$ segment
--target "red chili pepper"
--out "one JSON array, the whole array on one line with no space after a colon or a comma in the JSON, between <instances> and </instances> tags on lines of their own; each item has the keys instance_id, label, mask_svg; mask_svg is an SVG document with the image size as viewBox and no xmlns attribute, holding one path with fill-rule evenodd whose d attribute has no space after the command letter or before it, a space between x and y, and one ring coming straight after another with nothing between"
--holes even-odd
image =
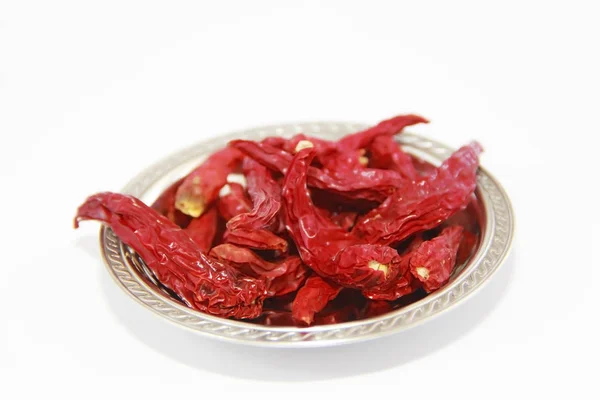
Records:
<instances>
[{"instance_id":1,"label":"red chili pepper","mask_svg":"<svg viewBox=\"0 0 600 400\"><path fill-rule=\"evenodd\" d=\"M250 200L246 195L244 187L238 183L234 182L230 182L228 185L230 189L229 193L221 197L217 201L217 206L220 216L227 221L238 215L250 212L252 205Z\"/></svg>"},{"instance_id":2,"label":"red chili pepper","mask_svg":"<svg viewBox=\"0 0 600 400\"><path fill-rule=\"evenodd\" d=\"M363 149L368 147L374 139L383 136L393 136L401 132L405 127L421 123L428 123L428 120L418 115L401 115L382 121L376 125L365 130L341 138L338 142L337 149Z\"/></svg>"},{"instance_id":3,"label":"red chili pepper","mask_svg":"<svg viewBox=\"0 0 600 400\"><path fill-rule=\"evenodd\" d=\"M395 278L398 271L400 259L396 250L386 246L363 244L357 242L356 238L336 225L321 213L316 211L307 189L307 168L315 154L312 149L303 149L296 155L285 178L282 195L284 202L286 227L294 241L302 259L308 266L319 274L330 279L344 286L358 288L369 288Z\"/></svg>"},{"instance_id":4,"label":"red chili pepper","mask_svg":"<svg viewBox=\"0 0 600 400\"><path fill-rule=\"evenodd\" d=\"M250 158L246 157L243 162L243 171L246 177L248 192L253 203L253 207L251 212L240 214L233 218L228 222L227 226L230 231L234 231L237 229L258 229L279 230L279 221L278 214L281 208L281 187L273 178L270 171L267 168Z\"/></svg>"},{"instance_id":5,"label":"red chili pepper","mask_svg":"<svg viewBox=\"0 0 600 400\"><path fill-rule=\"evenodd\" d=\"M329 282L318 276L312 276L307 279L304 285L298 292L292 306L292 317L296 322L310 325L313 321L315 314L324 309L328 302L334 299L341 291L342 287L336 284Z\"/></svg>"},{"instance_id":6,"label":"red chili pepper","mask_svg":"<svg viewBox=\"0 0 600 400\"><path fill-rule=\"evenodd\" d=\"M182 213L175 208L175 195L177 190L183 181L183 178L170 185L155 201L150 208L152 208L162 215L167 217L171 221L181 227L185 227L190 223L191 219L189 216Z\"/></svg>"},{"instance_id":7,"label":"red chili pepper","mask_svg":"<svg viewBox=\"0 0 600 400\"><path fill-rule=\"evenodd\" d=\"M299 256L289 256L279 261L271 263L266 261L248 249L242 248L229 244L225 244L214 247L211 251L209 255L218 260L234 266L242 272L250 276L264 279L266 284L268 297L281 296L296 291L306 278L308 271Z\"/></svg>"},{"instance_id":8,"label":"red chili pepper","mask_svg":"<svg viewBox=\"0 0 600 400\"><path fill-rule=\"evenodd\" d=\"M397 172L393 171L377 169L346 169L341 173L333 173L329 170L324 170L313 167L308 167L308 182L310 186L328 190L353 199L363 199L377 201L382 201L398 188L402 188L407 182ZM292 160L292 155L284 151L266 144L241 140L233 140L230 145L267 167L280 172L286 174Z\"/></svg>"},{"instance_id":9,"label":"red chili pepper","mask_svg":"<svg viewBox=\"0 0 600 400\"><path fill-rule=\"evenodd\" d=\"M356 235L371 243L389 244L401 241L414 233L434 228L455 213L463 209L468 205L476 186L476 174L478 166L478 154L483 150L479 144L474 143L458 150L430 175L411 184L404 190L398 190L378 207L367 214L358 221L353 230Z\"/></svg>"},{"instance_id":10,"label":"red chili pepper","mask_svg":"<svg viewBox=\"0 0 600 400\"><path fill-rule=\"evenodd\" d=\"M282 262L276 263L267 262L249 249L240 247L226 243L212 248L209 254L211 257L229 264L245 274L256 277L274 278L283 275L287 272L288 268L287 262L294 261L294 258L300 261L299 257L292 256Z\"/></svg>"},{"instance_id":11,"label":"red chili pepper","mask_svg":"<svg viewBox=\"0 0 600 400\"><path fill-rule=\"evenodd\" d=\"M378 316L389 312L393 310L392 304L386 301L369 301L367 304L365 309L363 313L363 318L370 318Z\"/></svg>"},{"instance_id":12,"label":"red chili pepper","mask_svg":"<svg viewBox=\"0 0 600 400\"><path fill-rule=\"evenodd\" d=\"M282 253L286 253L288 250L288 242L284 239L272 232L264 229L257 230L251 229L239 228L233 231L229 230L225 232L224 238L225 242L234 244L241 246L259 250L273 250Z\"/></svg>"},{"instance_id":13,"label":"red chili pepper","mask_svg":"<svg viewBox=\"0 0 600 400\"><path fill-rule=\"evenodd\" d=\"M194 218L185 229L186 232L197 245L202 252L207 252L209 251L217 233L218 223L218 215L215 207L211 207L198 218Z\"/></svg>"},{"instance_id":14,"label":"red chili pepper","mask_svg":"<svg viewBox=\"0 0 600 400\"><path fill-rule=\"evenodd\" d=\"M207 313L224 317L247 318L255 318L260 315L265 294L264 281L243 275L230 266L207 257L192 240L186 232L136 198L116 193L100 193L88 198L78 211L75 221L75 228L82 220L98 220L110 226L117 236L136 251L162 284L177 294L188 306Z\"/></svg>"},{"instance_id":15,"label":"red chili pepper","mask_svg":"<svg viewBox=\"0 0 600 400\"><path fill-rule=\"evenodd\" d=\"M423 242L414 252L410 258L410 270L413 276L422 282L424 288L427 292L431 292L439 288L447 282L455 266L457 253L462 238L463 228L459 226L452 226L444 229L439 236L431 240Z\"/></svg>"},{"instance_id":16,"label":"red chili pepper","mask_svg":"<svg viewBox=\"0 0 600 400\"><path fill-rule=\"evenodd\" d=\"M375 168L390 169L396 171L404 177L410 180L415 180L419 177L413 164L412 157L403 151L398 143L390 136L378 136L372 143L370 150L371 151L370 166Z\"/></svg>"},{"instance_id":17,"label":"red chili pepper","mask_svg":"<svg viewBox=\"0 0 600 400\"><path fill-rule=\"evenodd\" d=\"M419 282L414 279L410 272L410 261L413 254L423 242L422 236L416 236L411 242L405 252L401 255L400 270L395 279L383 285L380 285L371 289L363 290L362 294L367 298L373 300L383 300L392 301L412 293L421 286Z\"/></svg>"},{"instance_id":18,"label":"red chili pepper","mask_svg":"<svg viewBox=\"0 0 600 400\"><path fill-rule=\"evenodd\" d=\"M199 217L213 201L217 200L220 189L227 183L227 176L238 169L242 159L241 153L230 147L224 149L214 153L188 175L187 175L177 191L175 201L175 207L185 214L194 217Z\"/></svg>"}]
</instances>

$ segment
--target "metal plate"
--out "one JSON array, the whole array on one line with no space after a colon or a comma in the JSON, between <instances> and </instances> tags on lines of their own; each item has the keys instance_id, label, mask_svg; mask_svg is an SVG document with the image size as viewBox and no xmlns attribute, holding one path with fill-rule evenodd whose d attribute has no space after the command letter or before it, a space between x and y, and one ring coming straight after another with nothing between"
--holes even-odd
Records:
<instances>
[{"instance_id":1,"label":"metal plate","mask_svg":"<svg viewBox=\"0 0 600 400\"><path fill-rule=\"evenodd\" d=\"M476 196L480 211L481 238L478 249L461 271L444 287L420 300L392 312L373 318L345 323L304 328L290 327L272 327L214 317L191 309L172 299L166 291L161 290L147 273L140 273L140 264L110 228L102 228L100 235L102 252L109 271L118 285L142 305L167 320L200 334L220 339L253 345L287 347L327 346L376 338L395 333L424 322L446 311L471 295L491 278L508 254L513 236L514 220L509 199L497 181L484 169L480 168L477 177L478 181ZM274 135L291 136L299 132L331 139L366 128L365 124L331 123L307 123L271 126L232 133L186 148L151 166L130 181L123 191L150 203L171 183L188 172L207 155L224 146L231 139L259 139ZM397 137L406 151L434 164L438 164L450 155L452 150L442 144L413 134L405 133Z\"/></svg>"}]
</instances>

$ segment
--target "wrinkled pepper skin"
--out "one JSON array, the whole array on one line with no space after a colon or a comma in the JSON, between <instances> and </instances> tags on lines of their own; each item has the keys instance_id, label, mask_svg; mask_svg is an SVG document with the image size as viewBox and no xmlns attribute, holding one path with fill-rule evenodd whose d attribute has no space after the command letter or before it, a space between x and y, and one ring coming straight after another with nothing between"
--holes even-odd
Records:
<instances>
[{"instance_id":1,"label":"wrinkled pepper skin","mask_svg":"<svg viewBox=\"0 0 600 400\"><path fill-rule=\"evenodd\" d=\"M410 260L423 241L422 236L418 236L412 240L405 252L401 255L400 270L396 278L386 284L375 287L371 289L364 290L362 293L366 298L373 300L380 300L393 301L412 293L421 287L420 281L416 280L412 275L410 271Z\"/></svg>"},{"instance_id":2,"label":"wrinkled pepper skin","mask_svg":"<svg viewBox=\"0 0 600 400\"><path fill-rule=\"evenodd\" d=\"M359 132L348 135L342 138L338 141L337 148L345 150L353 150L368 148L374 139L383 136L393 136L400 133L405 127L421 123L428 123L428 120L418 115L408 114L410 115L401 115L382 121L376 125Z\"/></svg>"},{"instance_id":3,"label":"wrinkled pepper skin","mask_svg":"<svg viewBox=\"0 0 600 400\"><path fill-rule=\"evenodd\" d=\"M402 241L414 233L434 228L439 225L455 213L466 208L476 187L476 174L478 166L478 156L482 150L481 146L477 143L473 143L458 150L431 174L394 193L379 206L360 218L352 232L370 243L385 244L390 244Z\"/></svg>"},{"instance_id":4,"label":"wrinkled pepper skin","mask_svg":"<svg viewBox=\"0 0 600 400\"><path fill-rule=\"evenodd\" d=\"M232 230L227 229L224 236L224 242L234 244L240 246L258 250L273 250L282 253L286 253L288 250L288 242L283 238L268 230L264 229L259 230L243 228L239 228L232 231Z\"/></svg>"},{"instance_id":5,"label":"wrinkled pepper skin","mask_svg":"<svg viewBox=\"0 0 600 400\"><path fill-rule=\"evenodd\" d=\"M463 228L459 226L452 226L444 229L439 236L424 242L418 247L410 258L410 270L413 276L421 282L425 291L429 293L436 290L448 282L456 263L456 258L459 246L462 238Z\"/></svg>"},{"instance_id":6,"label":"wrinkled pepper skin","mask_svg":"<svg viewBox=\"0 0 600 400\"><path fill-rule=\"evenodd\" d=\"M197 218L204 212L211 203L217 199L221 188L227 183L227 176L231 173L236 172L239 168L242 158L241 153L230 147L228 147L214 153L209 157L189 174L185 178L177 190L175 200L175 207L185 214Z\"/></svg>"},{"instance_id":7,"label":"wrinkled pepper skin","mask_svg":"<svg viewBox=\"0 0 600 400\"><path fill-rule=\"evenodd\" d=\"M226 221L228 221L238 215L250 212L252 205L250 200L246 195L244 187L238 183L232 182L227 184L231 191L217 200L217 208L221 217Z\"/></svg>"},{"instance_id":8,"label":"wrinkled pepper skin","mask_svg":"<svg viewBox=\"0 0 600 400\"><path fill-rule=\"evenodd\" d=\"M268 297L281 296L296 291L305 280L309 271L298 256L288 256L281 260L274 262L268 262L263 259L250 250L229 244L225 244L214 247L211 251L209 255L218 260L235 267L240 271L250 276L263 279L266 285Z\"/></svg>"},{"instance_id":9,"label":"wrinkled pepper skin","mask_svg":"<svg viewBox=\"0 0 600 400\"><path fill-rule=\"evenodd\" d=\"M185 231L198 246L202 252L207 253L210 249L217 233L218 223L218 214L215 207L212 207L199 217L191 220L191 221L185 229Z\"/></svg>"},{"instance_id":10,"label":"wrinkled pepper skin","mask_svg":"<svg viewBox=\"0 0 600 400\"><path fill-rule=\"evenodd\" d=\"M294 241L302 259L309 267L320 275L326 277L343 286L362 289L369 288L395 278L399 268L400 257L395 249L389 247L367 244L361 244L349 233L335 224L316 209L308 192L307 185L307 169L315 153L313 149L303 149L295 157L284 180L282 196L284 201L284 207L286 228Z\"/></svg>"},{"instance_id":11,"label":"wrinkled pepper skin","mask_svg":"<svg viewBox=\"0 0 600 400\"><path fill-rule=\"evenodd\" d=\"M371 154L370 161L370 166L374 168L380 168L392 170L397 172L406 179L413 181L418 178L418 174L412 160L412 157L403 151L398 143L390 136L380 136L373 141L370 150Z\"/></svg>"},{"instance_id":12,"label":"wrinkled pepper skin","mask_svg":"<svg viewBox=\"0 0 600 400\"><path fill-rule=\"evenodd\" d=\"M340 292L342 287L334 283L328 281L318 276L312 276L307 279L305 283L298 292L292 304L292 316L295 322L308 325L312 324L315 314L324 309L328 302L334 299Z\"/></svg>"},{"instance_id":13,"label":"wrinkled pepper skin","mask_svg":"<svg viewBox=\"0 0 600 400\"><path fill-rule=\"evenodd\" d=\"M381 202L397 189L405 186L406 180L395 171L365 168L355 169L348 168L341 172L333 172L329 170L308 167L308 186L324 189L354 199L363 199ZM231 146L270 169L286 174L292 160L293 156L285 151L261 142L256 142L241 140L230 141Z\"/></svg>"},{"instance_id":14,"label":"wrinkled pepper skin","mask_svg":"<svg viewBox=\"0 0 600 400\"><path fill-rule=\"evenodd\" d=\"M182 213L175 208L175 197L177 190L183 181L183 177L169 186L155 201L151 206L151 207L160 214L167 217L171 221L183 228L187 226L191 220L191 217Z\"/></svg>"},{"instance_id":15,"label":"wrinkled pepper skin","mask_svg":"<svg viewBox=\"0 0 600 400\"><path fill-rule=\"evenodd\" d=\"M217 316L242 319L255 318L260 315L264 298L266 294L264 281L243 275L230 266L207 257L185 231L134 197L115 193L99 193L88 198L79 208L75 220L75 228L83 220L98 220L110 226L117 236L136 251L161 283L174 292L191 308Z\"/></svg>"},{"instance_id":16,"label":"wrinkled pepper skin","mask_svg":"<svg viewBox=\"0 0 600 400\"><path fill-rule=\"evenodd\" d=\"M259 229L278 230L279 226L279 222L278 214L281 208L281 187L273 178L270 171L264 166L250 158L246 157L243 162L242 167L247 182L248 192L253 204L253 209L249 212L240 214L230 220L226 225L229 230L234 231L239 228L246 229Z\"/></svg>"}]
</instances>

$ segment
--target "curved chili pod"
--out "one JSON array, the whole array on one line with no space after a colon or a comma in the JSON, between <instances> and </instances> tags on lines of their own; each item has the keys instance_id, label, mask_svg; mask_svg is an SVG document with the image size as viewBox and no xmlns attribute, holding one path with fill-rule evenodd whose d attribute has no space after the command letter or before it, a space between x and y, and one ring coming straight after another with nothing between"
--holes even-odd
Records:
<instances>
[{"instance_id":1,"label":"curved chili pod","mask_svg":"<svg viewBox=\"0 0 600 400\"><path fill-rule=\"evenodd\" d=\"M447 282L455 266L458 249L461 242L463 230L461 226L446 227L436 238L424 242L418 247L410 258L410 270L413 276L420 281L427 292L431 292L439 288Z\"/></svg>"},{"instance_id":2,"label":"curved chili pod","mask_svg":"<svg viewBox=\"0 0 600 400\"><path fill-rule=\"evenodd\" d=\"M412 293L422 285L411 275L410 268L410 262L411 258L415 252L424 241L420 234L412 240L405 252L401 255L400 270L395 279L383 285L361 291L365 297L372 300L382 300L391 301L396 300L401 297Z\"/></svg>"},{"instance_id":3,"label":"curved chili pod","mask_svg":"<svg viewBox=\"0 0 600 400\"><path fill-rule=\"evenodd\" d=\"M419 177L412 160L411 156L403 151L398 143L390 136L378 136L372 143L370 150L371 151L370 166L377 168L390 169L396 171L404 177L410 180L415 180Z\"/></svg>"},{"instance_id":4,"label":"curved chili pod","mask_svg":"<svg viewBox=\"0 0 600 400\"><path fill-rule=\"evenodd\" d=\"M238 215L250 212L252 205L250 200L246 195L244 187L238 183L234 182L229 182L228 185L230 189L229 193L221 197L217 201L217 206L219 213L224 220L228 221Z\"/></svg>"},{"instance_id":5,"label":"curved chili pod","mask_svg":"<svg viewBox=\"0 0 600 400\"><path fill-rule=\"evenodd\" d=\"M403 187L407 181L395 171L365 168L359 169L346 168L341 174L325 169L320 169L313 167L308 167L308 185L337 193L345 197L378 201L382 201L397 189ZM273 170L286 174L294 156L282 150L264 143L241 140L230 141L230 146L239 150L252 159Z\"/></svg>"},{"instance_id":6,"label":"curved chili pod","mask_svg":"<svg viewBox=\"0 0 600 400\"><path fill-rule=\"evenodd\" d=\"M247 183L248 192L253 204L251 212L240 214L230 220L227 224L227 228L232 231L239 228L250 229L273 229L277 230L279 223L278 214L281 208L281 187L273 178L270 171L264 166L250 158L246 157L243 162L242 167Z\"/></svg>"},{"instance_id":7,"label":"curved chili pod","mask_svg":"<svg viewBox=\"0 0 600 400\"><path fill-rule=\"evenodd\" d=\"M203 312L224 317L247 318L255 318L260 315L265 294L264 281L243 275L230 266L207 257L199 248L186 232L134 197L115 193L99 193L88 198L79 208L75 220L75 228L83 220L98 220L110 226L123 242L132 247L141 257L160 282L175 293L189 306Z\"/></svg>"},{"instance_id":8,"label":"curved chili pod","mask_svg":"<svg viewBox=\"0 0 600 400\"><path fill-rule=\"evenodd\" d=\"M308 266L319 274L330 279L344 286L363 289L372 287L394 278L398 272L400 258L396 250L386 246L371 245L358 242L354 236L335 224L316 209L307 190L307 168L315 154L313 149L303 149L296 155L285 177L282 194L284 205L286 228L294 241L302 259Z\"/></svg>"},{"instance_id":9,"label":"curved chili pod","mask_svg":"<svg viewBox=\"0 0 600 400\"><path fill-rule=\"evenodd\" d=\"M428 123L428 120L418 115L409 114L407 115L399 115L389 119L380 122L376 125L365 130L345 136L338 141L338 148L345 149L350 149L354 150L368 147L375 138L382 136L393 136L401 132L405 127L421 123Z\"/></svg>"},{"instance_id":10,"label":"curved chili pod","mask_svg":"<svg viewBox=\"0 0 600 400\"><path fill-rule=\"evenodd\" d=\"M292 317L297 322L309 325L313 322L315 314L324 309L328 302L334 299L340 292L342 287L326 280L318 276L311 276L306 281L304 285L299 290L292 304Z\"/></svg>"},{"instance_id":11,"label":"curved chili pod","mask_svg":"<svg viewBox=\"0 0 600 400\"><path fill-rule=\"evenodd\" d=\"M194 217L199 217L213 201L217 200L220 189L227 183L227 176L238 169L242 159L241 153L230 147L228 147L214 153L195 169L191 173L187 175L177 190L175 200L175 207L185 214Z\"/></svg>"},{"instance_id":12,"label":"curved chili pod","mask_svg":"<svg viewBox=\"0 0 600 400\"><path fill-rule=\"evenodd\" d=\"M225 242L235 244L241 246L259 250L273 250L282 253L286 253L288 250L288 242L284 239L269 230L261 229L257 230L253 229L239 228L233 231L229 230L225 231L224 240Z\"/></svg>"},{"instance_id":13,"label":"curved chili pod","mask_svg":"<svg viewBox=\"0 0 600 400\"><path fill-rule=\"evenodd\" d=\"M387 244L398 242L417 232L434 228L457 212L466 208L476 187L476 174L478 166L478 156L483 149L477 142L459 149L430 175L412 183L404 190L395 192L378 207L374 209L359 220L352 231L370 243Z\"/></svg>"},{"instance_id":14,"label":"curved chili pod","mask_svg":"<svg viewBox=\"0 0 600 400\"><path fill-rule=\"evenodd\" d=\"M268 297L281 296L296 291L306 278L308 271L299 256L289 256L279 261L273 262L267 262L250 250L245 248L241 248L230 244L225 244L214 247L211 251L209 255L214 258L234 266L244 273L251 276L265 279Z\"/></svg>"},{"instance_id":15,"label":"curved chili pod","mask_svg":"<svg viewBox=\"0 0 600 400\"><path fill-rule=\"evenodd\" d=\"M171 221L181 227L186 227L191 220L191 217L182 213L175 208L175 196L178 189L184 179L182 178L169 186L155 201L150 207L162 215L165 216Z\"/></svg>"},{"instance_id":16,"label":"curved chili pod","mask_svg":"<svg viewBox=\"0 0 600 400\"><path fill-rule=\"evenodd\" d=\"M205 252L209 251L216 235L218 226L218 215L215 207L212 207L198 218L194 218L185 229L185 231L198 246L201 251Z\"/></svg>"}]
</instances>

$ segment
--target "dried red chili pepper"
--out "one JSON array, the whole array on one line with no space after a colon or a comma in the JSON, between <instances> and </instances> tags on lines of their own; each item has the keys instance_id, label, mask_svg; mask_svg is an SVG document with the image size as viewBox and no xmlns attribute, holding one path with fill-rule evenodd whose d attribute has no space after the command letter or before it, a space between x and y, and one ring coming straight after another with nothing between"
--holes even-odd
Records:
<instances>
[{"instance_id":1,"label":"dried red chili pepper","mask_svg":"<svg viewBox=\"0 0 600 400\"><path fill-rule=\"evenodd\" d=\"M299 256L289 256L277 262L268 262L264 260L250 250L245 248L241 248L230 244L224 244L214 247L211 251L209 255L217 260L222 261L234 266L242 272L248 275L259 278L264 278L267 290L267 296L271 297L276 296L281 296L296 291L306 278L308 271Z\"/></svg>"},{"instance_id":2,"label":"dried red chili pepper","mask_svg":"<svg viewBox=\"0 0 600 400\"><path fill-rule=\"evenodd\" d=\"M398 271L400 259L396 250L386 246L363 244L357 242L356 238L336 225L321 213L316 211L307 189L307 168L315 154L313 149L304 149L296 155L285 178L282 194L284 205L286 227L293 239L303 261L312 269L321 275L328 278L344 286L358 288L369 288L395 278Z\"/></svg>"},{"instance_id":3,"label":"dried red chili pepper","mask_svg":"<svg viewBox=\"0 0 600 400\"><path fill-rule=\"evenodd\" d=\"M363 312L363 318L370 318L378 316L389 312L393 310L393 307L391 303L387 301L369 301L366 306Z\"/></svg>"},{"instance_id":4,"label":"dried red chili pepper","mask_svg":"<svg viewBox=\"0 0 600 400\"><path fill-rule=\"evenodd\" d=\"M251 229L239 228L233 231L229 230L225 231L224 240L225 242L241 246L259 250L273 250L282 253L286 253L288 250L288 242L284 239L272 232L264 229L257 230Z\"/></svg>"},{"instance_id":5,"label":"dried red chili pepper","mask_svg":"<svg viewBox=\"0 0 600 400\"><path fill-rule=\"evenodd\" d=\"M220 189L227 183L227 176L238 169L242 159L241 153L230 147L228 147L213 154L189 174L187 175L177 191L175 201L175 207L185 214L194 217L199 217L213 201L217 200Z\"/></svg>"},{"instance_id":6,"label":"dried red chili pepper","mask_svg":"<svg viewBox=\"0 0 600 400\"><path fill-rule=\"evenodd\" d=\"M396 171L405 178L412 180L416 180L418 175L412 160L411 156L403 151L398 143L390 136L378 136L372 143L370 149L371 155L370 162L370 166L376 168L390 169Z\"/></svg>"},{"instance_id":7,"label":"dried red chili pepper","mask_svg":"<svg viewBox=\"0 0 600 400\"><path fill-rule=\"evenodd\" d=\"M234 182L230 182L228 185L230 190L228 194L220 197L217 201L217 206L220 216L227 221L240 214L247 213L253 208L250 200L246 195L244 187L238 183Z\"/></svg>"},{"instance_id":8,"label":"dried red chili pepper","mask_svg":"<svg viewBox=\"0 0 600 400\"><path fill-rule=\"evenodd\" d=\"M294 258L300 261L299 257L295 256L290 257L282 262L276 263L267 262L249 249L240 247L226 243L212 248L209 255L217 260L222 261L233 266L237 269L245 274L256 277L274 278L285 274L288 269L287 263L291 261L293 264Z\"/></svg>"},{"instance_id":9,"label":"dried red chili pepper","mask_svg":"<svg viewBox=\"0 0 600 400\"><path fill-rule=\"evenodd\" d=\"M337 307L336 309L328 311L325 310L319 313L314 316L314 321L315 325L327 325L340 323L347 322L355 320L359 318L359 309L353 304L348 304L341 307Z\"/></svg>"},{"instance_id":10,"label":"dried red chili pepper","mask_svg":"<svg viewBox=\"0 0 600 400\"><path fill-rule=\"evenodd\" d=\"M197 245L202 252L208 252L215 238L218 226L218 215L215 207L211 207L198 218L194 218L185 229L186 232Z\"/></svg>"},{"instance_id":11,"label":"dried red chili pepper","mask_svg":"<svg viewBox=\"0 0 600 400\"><path fill-rule=\"evenodd\" d=\"M182 228L187 226L191 220L189 216L182 213L175 208L175 195L177 190L183 181L183 177L171 185L159 196L151 206L155 210L162 215L167 217L171 221L175 223Z\"/></svg>"},{"instance_id":12,"label":"dried red chili pepper","mask_svg":"<svg viewBox=\"0 0 600 400\"><path fill-rule=\"evenodd\" d=\"M368 148L372 141L381 136L393 136L401 132L405 127L421 123L428 123L429 121L421 116L408 114L410 115L401 115L382 121L374 126L364 130L344 137L339 140L337 144L337 149L353 150Z\"/></svg>"},{"instance_id":13,"label":"dried red chili pepper","mask_svg":"<svg viewBox=\"0 0 600 400\"><path fill-rule=\"evenodd\" d=\"M463 228L459 226L452 226L444 229L438 237L422 243L414 252L410 258L410 270L413 276L420 281L427 292L431 292L439 288L447 282L454 268L458 249L462 238Z\"/></svg>"},{"instance_id":14,"label":"dried red chili pepper","mask_svg":"<svg viewBox=\"0 0 600 400\"><path fill-rule=\"evenodd\" d=\"M300 288L292 305L292 317L296 322L310 325L313 321L315 314L324 309L328 302L334 299L340 292L342 287L334 283L329 282L318 276L311 276L306 281L304 285Z\"/></svg>"},{"instance_id":15,"label":"dried red chili pepper","mask_svg":"<svg viewBox=\"0 0 600 400\"><path fill-rule=\"evenodd\" d=\"M243 162L242 168L246 177L248 193L253 203L253 207L251 212L240 214L230 220L227 225L229 230L234 231L237 229L260 229L279 230L279 221L278 214L281 208L281 187L273 178L270 171L264 166L255 161L250 158L246 157Z\"/></svg>"},{"instance_id":16,"label":"dried red chili pepper","mask_svg":"<svg viewBox=\"0 0 600 400\"><path fill-rule=\"evenodd\" d=\"M363 199L377 201L382 201L397 189L403 187L407 181L394 171L368 168L360 169L345 168L343 172L333 173L329 170L324 170L309 166L308 173L308 182L310 186L328 190L353 199ZM269 168L286 174L292 160L292 155L282 150L264 143L240 140L230 141L230 146L234 147L263 165Z\"/></svg>"},{"instance_id":17,"label":"dried red chili pepper","mask_svg":"<svg viewBox=\"0 0 600 400\"><path fill-rule=\"evenodd\" d=\"M397 191L376 208L360 219L354 227L353 232L370 243L389 244L401 241L414 233L436 227L453 214L463 209L468 205L476 186L476 174L478 166L478 154L483 150L479 144L473 143L458 150L430 175L412 183L403 190Z\"/></svg>"},{"instance_id":18,"label":"dried red chili pepper","mask_svg":"<svg viewBox=\"0 0 600 400\"><path fill-rule=\"evenodd\" d=\"M88 198L78 210L75 220L75 228L82 220L98 220L110 226L117 236L136 251L162 284L177 294L188 306L207 313L224 317L247 318L255 318L260 315L265 294L264 281L243 275L230 266L207 257L192 240L186 232L134 197L115 193L99 193Z\"/></svg>"}]
</instances>

